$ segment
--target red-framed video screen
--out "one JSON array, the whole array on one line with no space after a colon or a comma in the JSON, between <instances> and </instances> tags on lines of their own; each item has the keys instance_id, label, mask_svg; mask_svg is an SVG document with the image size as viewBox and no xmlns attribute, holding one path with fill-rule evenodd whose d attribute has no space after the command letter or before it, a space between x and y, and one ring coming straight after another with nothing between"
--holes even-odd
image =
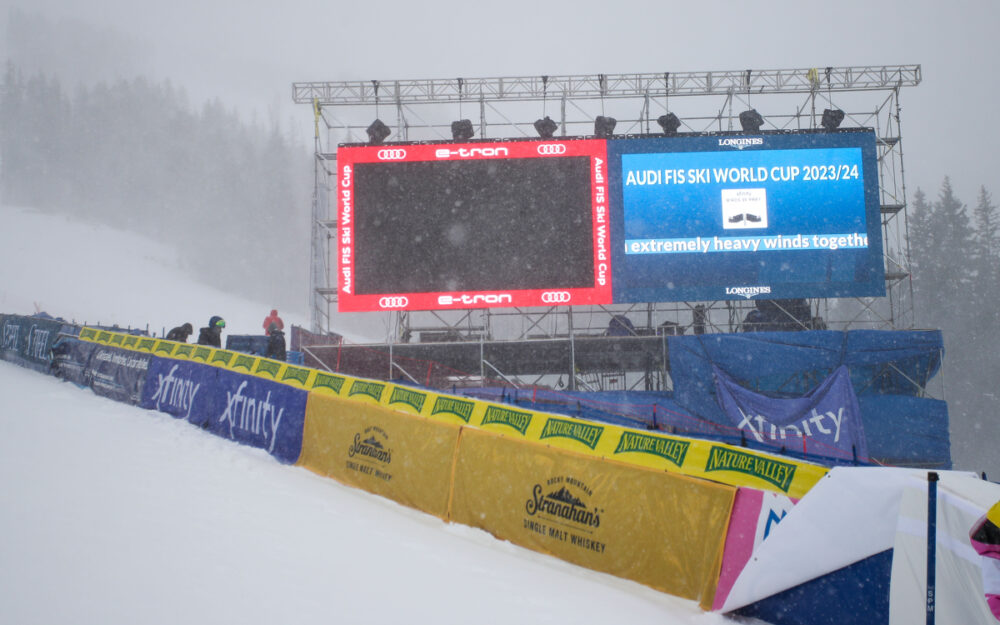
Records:
<instances>
[{"instance_id":1,"label":"red-framed video screen","mask_svg":"<svg viewBox=\"0 0 1000 625\"><path fill-rule=\"evenodd\" d=\"M608 210L606 141L602 139L575 139L456 143L369 145L343 145L338 148L336 203L338 226L336 238L338 310L342 312L393 310L436 310L497 307L610 304L612 296Z\"/></svg>"}]
</instances>

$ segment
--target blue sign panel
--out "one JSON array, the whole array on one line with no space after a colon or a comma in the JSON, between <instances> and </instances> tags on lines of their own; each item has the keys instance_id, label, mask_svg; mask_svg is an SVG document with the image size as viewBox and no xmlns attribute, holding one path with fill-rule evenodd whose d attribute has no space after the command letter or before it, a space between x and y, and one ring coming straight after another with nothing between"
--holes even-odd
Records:
<instances>
[{"instance_id":1,"label":"blue sign panel","mask_svg":"<svg viewBox=\"0 0 1000 625\"><path fill-rule=\"evenodd\" d=\"M615 302L700 301L751 298L780 299L822 297L879 296L885 293L875 137L871 130L833 132L797 132L755 135L709 135L610 140L608 146L612 241L613 292Z\"/></svg>"},{"instance_id":2,"label":"blue sign panel","mask_svg":"<svg viewBox=\"0 0 1000 625\"><path fill-rule=\"evenodd\" d=\"M215 414L218 403L219 393L214 390L219 369L207 365L158 357L154 357L150 365L140 405L144 408L164 412L187 420L196 425L204 425L210 416Z\"/></svg>"},{"instance_id":3,"label":"blue sign panel","mask_svg":"<svg viewBox=\"0 0 1000 625\"><path fill-rule=\"evenodd\" d=\"M118 401L135 405L139 404L152 355L103 345L96 345L87 364L85 380L96 394Z\"/></svg>"},{"instance_id":4,"label":"blue sign panel","mask_svg":"<svg viewBox=\"0 0 1000 625\"><path fill-rule=\"evenodd\" d=\"M218 383L213 388L219 394L213 410L203 427L222 437L266 450L282 462L293 463L298 459L301 451L307 391L250 376L218 369Z\"/></svg>"}]
</instances>

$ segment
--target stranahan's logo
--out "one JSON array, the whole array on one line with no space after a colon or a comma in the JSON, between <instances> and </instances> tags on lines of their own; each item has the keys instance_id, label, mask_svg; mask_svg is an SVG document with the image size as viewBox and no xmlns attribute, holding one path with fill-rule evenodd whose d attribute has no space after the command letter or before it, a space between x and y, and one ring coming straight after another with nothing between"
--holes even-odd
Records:
<instances>
[{"instance_id":1,"label":"stranahan's logo","mask_svg":"<svg viewBox=\"0 0 1000 625\"><path fill-rule=\"evenodd\" d=\"M589 487L577 479L567 476L559 476L548 479L546 486L550 492L543 494L546 488L539 484L534 485L531 497L526 501L525 508L528 515L557 520L566 521L585 528L596 528L600 526L600 510L588 507L584 501L574 493L574 489L582 495L591 496L592 492Z\"/></svg>"},{"instance_id":2,"label":"stranahan's logo","mask_svg":"<svg viewBox=\"0 0 1000 625\"><path fill-rule=\"evenodd\" d=\"M684 441L625 431L620 439L614 454L627 453L640 453L653 455L666 459L679 467L683 465L690 443Z\"/></svg>"},{"instance_id":3,"label":"stranahan's logo","mask_svg":"<svg viewBox=\"0 0 1000 625\"><path fill-rule=\"evenodd\" d=\"M706 473L717 471L732 471L753 476L773 485L784 492L788 492L794 477L797 466L770 458L747 453L723 447L712 446L705 468Z\"/></svg>"},{"instance_id":4,"label":"stranahan's logo","mask_svg":"<svg viewBox=\"0 0 1000 625\"><path fill-rule=\"evenodd\" d=\"M377 426L372 426L364 429L364 436L360 432L355 434L354 439L348 450L348 457L360 456L371 459L384 464L390 464L392 460L392 450L388 446L388 436L386 432Z\"/></svg>"}]
</instances>

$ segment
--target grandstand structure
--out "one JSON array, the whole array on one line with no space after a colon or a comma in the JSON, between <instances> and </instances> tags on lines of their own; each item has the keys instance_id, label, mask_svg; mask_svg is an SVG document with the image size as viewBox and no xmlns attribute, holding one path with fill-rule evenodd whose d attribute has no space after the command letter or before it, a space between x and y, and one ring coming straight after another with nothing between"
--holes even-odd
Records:
<instances>
[{"instance_id":1,"label":"grandstand structure","mask_svg":"<svg viewBox=\"0 0 1000 625\"><path fill-rule=\"evenodd\" d=\"M871 128L876 137L886 296L809 300L810 317L830 329L912 329L914 315L907 246L907 207L901 123L901 91L921 84L920 64L752 70L437 79L365 80L292 83L293 102L309 105L315 117L315 168L311 246L311 330L318 334L331 332L331 312L337 304L336 272L332 266L336 237L337 145L367 143L366 129L378 118L392 131L385 142L453 142L452 121L472 120L474 140L538 139L534 121L549 116L557 125L555 137L584 137L597 135L596 117L616 118L614 136L638 137L663 135L657 118L671 112L680 120L679 134L741 133L740 113L753 109L763 117L762 132L820 130L825 109L844 111L843 128ZM366 347L379 351L379 377L423 379L400 362L432 361L462 374L448 377L503 380L513 386L539 384L547 376L565 376L568 388L653 390L670 387L666 336L695 331L696 307L705 333L740 332L753 300L700 301L531 308L490 308L459 311L404 311L368 313L389 316L387 327L393 328L385 345ZM607 336L610 320L624 314L634 326L629 336ZM790 329L808 329L789 314ZM337 361L348 358L341 349Z\"/></svg>"}]
</instances>

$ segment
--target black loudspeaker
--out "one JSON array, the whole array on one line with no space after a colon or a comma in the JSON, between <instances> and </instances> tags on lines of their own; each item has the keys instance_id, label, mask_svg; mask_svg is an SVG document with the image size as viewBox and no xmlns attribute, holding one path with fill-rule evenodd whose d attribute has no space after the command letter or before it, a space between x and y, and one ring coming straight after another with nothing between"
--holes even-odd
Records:
<instances>
[{"instance_id":1,"label":"black loudspeaker","mask_svg":"<svg viewBox=\"0 0 1000 625\"><path fill-rule=\"evenodd\" d=\"M764 121L760 114L755 109L751 109L740 113L739 118L743 131L754 133L759 132Z\"/></svg>"},{"instance_id":2,"label":"black loudspeaker","mask_svg":"<svg viewBox=\"0 0 1000 625\"><path fill-rule=\"evenodd\" d=\"M822 127L828 131L831 131L837 129L845 118L845 113L839 109L825 109L822 118L821 123Z\"/></svg>"},{"instance_id":3,"label":"black loudspeaker","mask_svg":"<svg viewBox=\"0 0 1000 625\"><path fill-rule=\"evenodd\" d=\"M454 140L458 141L462 141L470 139L475 135L471 121L467 119L462 119L464 120L454 121L451 125L451 130Z\"/></svg>"},{"instance_id":4,"label":"black loudspeaker","mask_svg":"<svg viewBox=\"0 0 1000 625\"><path fill-rule=\"evenodd\" d=\"M657 118L657 122L661 127L665 135L672 135L676 133L681 124L681 123L677 116L673 113L668 113Z\"/></svg>"},{"instance_id":5,"label":"black loudspeaker","mask_svg":"<svg viewBox=\"0 0 1000 625\"><path fill-rule=\"evenodd\" d=\"M617 122L616 118L601 116L597 116L595 120L595 126L594 135L601 137L607 137L612 136Z\"/></svg>"},{"instance_id":6,"label":"black loudspeaker","mask_svg":"<svg viewBox=\"0 0 1000 625\"><path fill-rule=\"evenodd\" d=\"M380 119L376 119L366 130L370 144L377 145L382 144L387 137L391 134L390 128L385 125Z\"/></svg>"},{"instance_id":7,"label":"black loudspeaker","mask_svg":"<svg viewBox=\"0 0 1000 625\"><path fill-rule=\"evenodd\" d=\"M539 136L547 139L553 137L558 128L558 124L552 120L548 115L542 119L539 119L534 122L534 127Z\"/></svg>"}]
</instances>

